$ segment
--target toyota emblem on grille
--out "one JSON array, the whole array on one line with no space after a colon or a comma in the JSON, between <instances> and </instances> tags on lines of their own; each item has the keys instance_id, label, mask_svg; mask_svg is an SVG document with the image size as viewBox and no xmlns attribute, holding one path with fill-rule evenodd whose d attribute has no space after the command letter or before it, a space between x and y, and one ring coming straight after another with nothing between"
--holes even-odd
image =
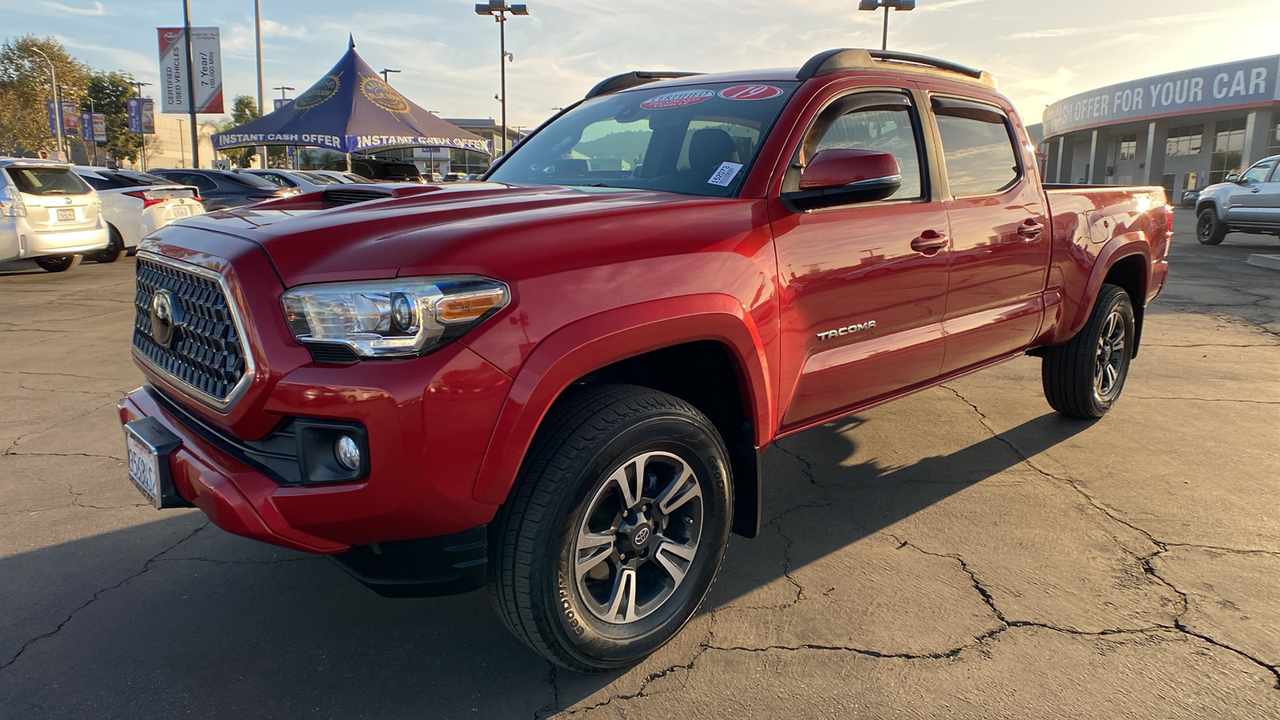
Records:
<instances>
[{"instance_id":1,"label":"toyota emblem on grille","mask_svg":"<svg viewBox=\"0 0 1280 720\"><path fill-rule=\"evenodd\" d=\"M163 347L168 348L172 340L177 320L178 308L168 290L158 290L152 298L150 312L151 334L155 342Z\"/></svg>"}]
</instances>

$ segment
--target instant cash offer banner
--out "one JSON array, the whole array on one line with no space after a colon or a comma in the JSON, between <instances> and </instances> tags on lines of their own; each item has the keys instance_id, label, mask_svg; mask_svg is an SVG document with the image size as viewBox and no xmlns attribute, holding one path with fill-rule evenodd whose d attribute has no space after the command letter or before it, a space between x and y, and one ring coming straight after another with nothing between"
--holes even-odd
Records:
<instances>
[{"instance_id":1,"label":"instant cash offer banner","mask_svg":"<svg viewBox=\"0 0 1280 720\"><path fill-rule=\"evenodd\" d=\"M195 113L224 113L220 51L219 27L192 27L192 54L195 103ZM159 49L162 113L187 113L192 109L188 92L188 72L184 28L157 28Z\"/></svg>"}]
</instances>

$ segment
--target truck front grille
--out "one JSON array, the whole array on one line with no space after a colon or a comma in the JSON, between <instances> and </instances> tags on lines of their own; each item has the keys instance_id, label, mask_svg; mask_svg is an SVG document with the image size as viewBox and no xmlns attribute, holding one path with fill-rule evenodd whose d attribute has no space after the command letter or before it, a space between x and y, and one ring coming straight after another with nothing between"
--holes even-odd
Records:
<instances>
[{"instance_id":1,"label":"truck front grille","mask_svg":"<svg viewBox=\"0 0 1280 720\"><path fill-rule=\"evenodd\" d=\"M231 307L218 275L206 270L140 254L137 259L135 306L135 327L132 340L132 347L157 370L215 408L224 409L232 402L246 373L247 359ZM159 304L156 299L163 291L168 296ZM167 311L172 319L166 322L164 316Z\"/></svg>"}]
</instances>

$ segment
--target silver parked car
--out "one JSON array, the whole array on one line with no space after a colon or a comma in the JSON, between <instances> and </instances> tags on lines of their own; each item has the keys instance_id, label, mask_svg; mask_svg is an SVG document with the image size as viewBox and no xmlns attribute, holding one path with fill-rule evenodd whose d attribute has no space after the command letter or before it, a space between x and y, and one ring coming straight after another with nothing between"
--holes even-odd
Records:
<instances>
[{"instance_id":1,"label":"silver parked car","mask_svg":"<svg viewBox=\"0 0 1280 720\"><path fill-rule=\"evenodd\" d=\"M70 164L33 159L0 158L0 262L33 258L40 267L51 272L65 271L78 265L83 255L105 249L109 243L109 231L101 216L100 200L93 188L73 172Z\"/></svg>"}]
</instances>

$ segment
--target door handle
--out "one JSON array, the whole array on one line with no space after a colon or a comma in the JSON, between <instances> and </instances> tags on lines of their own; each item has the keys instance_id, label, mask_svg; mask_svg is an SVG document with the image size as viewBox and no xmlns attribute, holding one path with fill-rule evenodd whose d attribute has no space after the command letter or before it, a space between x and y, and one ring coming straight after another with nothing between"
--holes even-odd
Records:
<instances>
[{"instance_id":1,"label":"door handle","mask_svg":"<svg viewBox=\"0 0 1280 720\"><path fill-rule=\"evenodd\" d=\"M1036 222L1032 219L1028 219L1018 227L1017 232L1020 236L1027 240L1033 240L1038 238L1042 232L1044 228L1042 224Z\"/></svg>"},{"instance_id":2,"label":"door handle","mask_svg":"<svg viewBox=\"0 0 1280 720\"><path fill-rule=\"evenodd\" d=\"M912 250L919 252L927 256L932 255L937 253L948 244L949 238L945 235L932 230L926 230L919 236L913 239L910 244Z\"/></svg>"}]
</instances>

